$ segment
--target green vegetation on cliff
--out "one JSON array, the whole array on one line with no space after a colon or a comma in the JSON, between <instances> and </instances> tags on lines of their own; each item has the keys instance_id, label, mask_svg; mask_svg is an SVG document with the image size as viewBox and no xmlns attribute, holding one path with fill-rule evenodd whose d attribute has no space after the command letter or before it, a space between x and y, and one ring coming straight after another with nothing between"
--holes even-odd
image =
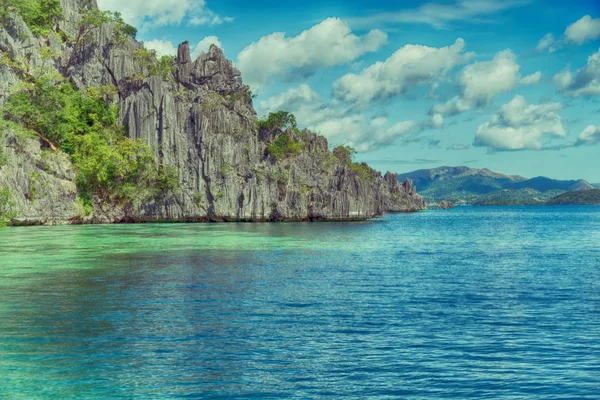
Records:
<instances>
[{"instance_id":1,"label":"green vegetation on cliff","mask_svg":"<svg viewBox=\"0 0 600 400\"><path fill-rule=\"evenodd\" d=\"M0 0L0 19L5 26L9 17L11 12L17 12L28 26L34 35L48 36L54 24L63 17L60 0Z\"/></svg>"},{"instance_id":2,"label":"green vegetation on cliff","mask_svg":"<svg viewBox=\"0 0 600 400\"><path fill-rule=\"evenodd\" d=\"M13 200L12 196L9 189L5 187L0 187L0 227L5 227L12 218L16 217L18 213L12 210L16 204Z\"/></svg>"},{"instance_id":3,"label":"green vegetation on cliff","mask_svg":"<svg viewBox=\"0 0 600 400\"><path fill-rule=\"evenodd\" d=\"M292 156L296 154L300 154L302 151L302 143L294 138L293 136L286 132L282 134L276 139L274 143L270 144L267 148L267 152L275 158L275 160L280 160L286 157Z\"/></svg>"},{"instance_id":4,"label":"green vegetation on cliff","mask_svg":"<svg viewBox=\"0 0 600 400\"><path fill-rule=\"evenodd\" d=\"M288 129L297 130L297 124L296 119L294 115L288 112L284 111L279 111L274 113L270 113L266 119L257 121L257 127L259 131L263 129L269 130L277 129L286 130Z\"/></svg>"},{"instance_id":5,"label":"green vegetation on cliff","mask_svg":"<svg viewBox=\"0 0 600 400\"><path fill-rule=\"evenodd\" d=\"M148 50L144 48L140 48L133 53L133 59L140 71L133 77L138 80L143 80L152 76L158 76L166 81L175 73L175 57L171 56L162 56L159 59L155 50Z\"/></svg>"},{"instance_id":6,"label":"green vegetation on cliff","mask_svg":"<svg viewBox=\"0 0 600 400\"><path fill-rule=\"evenodd\" d=\"M362 180L367 181L374 181L377 172L365 163L358 163L353 161L356 151L355 149L349 146L337 146L333 151L333 155L344 165L348 167L356 173Z\"/></svg>"},{"instance_id":7,"label":"green vegetation on cliff","mask_svg":"<svg viewBox=\"0 0 600 400\"><path fill-rule=\"evenodd\" d=\"M594 189L592 190L587 190L575 191L564 193L553 198L546 203L549 205L600 205L600 189Z\"/></svg>"},{"instance_id":8,"label":"green vegetation on cliff","mask_svg":"<svg viewBox=\"0 0 600 400\"><path fill-rule=\"evenodd\" d=\"M155 196L173 190L177 187L177 181L173 170L157 163L150 148L139 141L127 138L118 124L118 109L110 105L116 89L110 86L98 88L90 87L84 92L76 90L58 74L44 73L32 83L24 83L11 94L4 108L4 118L18 125L31 135L36 136L54 151L61 150L70 155L78 175L76 181L81 198L85 205L91 205L95 197L104 202L115 202L121 204Z\"/></svg>"}]
</instances>

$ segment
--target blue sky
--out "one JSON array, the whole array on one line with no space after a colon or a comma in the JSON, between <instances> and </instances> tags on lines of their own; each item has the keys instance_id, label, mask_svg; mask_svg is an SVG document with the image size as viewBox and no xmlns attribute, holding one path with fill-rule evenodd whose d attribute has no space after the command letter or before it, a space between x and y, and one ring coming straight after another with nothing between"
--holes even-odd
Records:
<instances>
[{"instance_id":1,"label":"blue sky","mask_svg":"<svg viewBox=\"0 0 600 400\"><path fill-rule=\"evenodd\" d=\"M464 165L531 177L542 175L562 179L583 179L600 183L600 71L600 6L597 1L483 0L421 1L348 1L306 0L301 2L222 0L97 0L101 8L121 11L127 21L139 27L138 38L162 54L173 54L180 41L189 40L196 55L215 42L242 72L242 77L257 95L255 106L259 115L282 109L296 113L299 123L325 135L332 144L351 144L360 151L356 159L367 161L377 169L401 172L444 165Z\"/></svg>"}]
</instances>

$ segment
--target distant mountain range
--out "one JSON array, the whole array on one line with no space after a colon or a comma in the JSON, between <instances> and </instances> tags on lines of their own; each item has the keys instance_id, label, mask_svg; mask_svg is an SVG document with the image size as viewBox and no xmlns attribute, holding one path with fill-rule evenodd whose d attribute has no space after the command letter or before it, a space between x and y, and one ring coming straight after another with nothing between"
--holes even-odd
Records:
<instances>
[{"instance_id":1,"label":"distant mountain range","mask_svg":"<svg viewBox=\"0 0 600 400\"><path fill-rule=\"evenodd\" d=\"M516 175L506 175L486 169L475 169L462 166L463 167L442 167L431 169L424 169L398 175L398 180L403 181L408 178L412 179L419 193L429 202L438 203L443 200L448 200L458 205L494 205L541 204L565 192L589 190L595 187L583 180L570 180L566 181L540 177L529 179Z\"/></svg>"}]
</instances>

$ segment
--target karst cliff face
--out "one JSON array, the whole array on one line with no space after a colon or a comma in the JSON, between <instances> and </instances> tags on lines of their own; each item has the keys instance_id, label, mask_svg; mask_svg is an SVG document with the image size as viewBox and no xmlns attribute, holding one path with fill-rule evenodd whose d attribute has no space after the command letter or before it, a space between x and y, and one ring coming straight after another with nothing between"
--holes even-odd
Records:
<instances>
[{"instance_id":1,"label":"karst cliff face","mask_svg":"<svg viewBox=\"0 0 600 400\"><path fill-rule=\"evenodd\" d=\"M4 132L2 141L6 162L0 169L0 187L10 188L18 215L12 222L16 224L99 223L155 221L260 221L341 220L366 219L383 215L386 211L409 212L422 210L425 205L410 181L400 184L394 174L375 174L367 179L331 155L326 139L306 130L301 132L303 148L301 153L277 160L265 150L283 133L280 129L258 129L252 100L239 72L217 47L213 46L194 61L191 57L187 41L179 46L174 72L167 79L157 76L141 79L135 77L139 69L131 55L144 44L130 39L117 47L114 42L113 27L109 22L92 31L92 40L83 48L74 48L52 32L48 38L35 38L18 15L14 14L5 26L0 27L0 52L25 61L31 72L39 67L54 68L80 90L91 86L112 85L117 86L120 121L129 136L147 143L160 160L175 167L181 188L168 196L125 206L95 202L92 215L84 216L77 202L76 172L65 154L42 151L39 141L32 139L17 139L10 131ZM83 9L96 6L95 1L62 0L64 19L56 28L76 36ZM8 66L0 64L0 106L4 103L12 87L23 79ZM42 57L41 48L51 48L52 58Z\"/></svg>"}]
</instances>

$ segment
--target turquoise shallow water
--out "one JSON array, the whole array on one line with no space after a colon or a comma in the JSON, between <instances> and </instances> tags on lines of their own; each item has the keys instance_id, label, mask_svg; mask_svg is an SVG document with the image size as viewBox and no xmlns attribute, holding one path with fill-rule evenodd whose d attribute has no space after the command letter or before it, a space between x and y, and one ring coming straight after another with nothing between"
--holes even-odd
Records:
<instances>
[{"instance_id":1,"label":"turquoise shallow water","mask_svg":"<svg viewBox=\"0 0 600 400\"><path fill-rule=\"evenodd\" d=\"M317 398L324 397L379 398L600 399L600 207L513 207L509 208L465 208L408 215L391 215L377 221L346 223L79 226L0 229L0 399L57 398Z\"/></svg>"}]
</instances>

